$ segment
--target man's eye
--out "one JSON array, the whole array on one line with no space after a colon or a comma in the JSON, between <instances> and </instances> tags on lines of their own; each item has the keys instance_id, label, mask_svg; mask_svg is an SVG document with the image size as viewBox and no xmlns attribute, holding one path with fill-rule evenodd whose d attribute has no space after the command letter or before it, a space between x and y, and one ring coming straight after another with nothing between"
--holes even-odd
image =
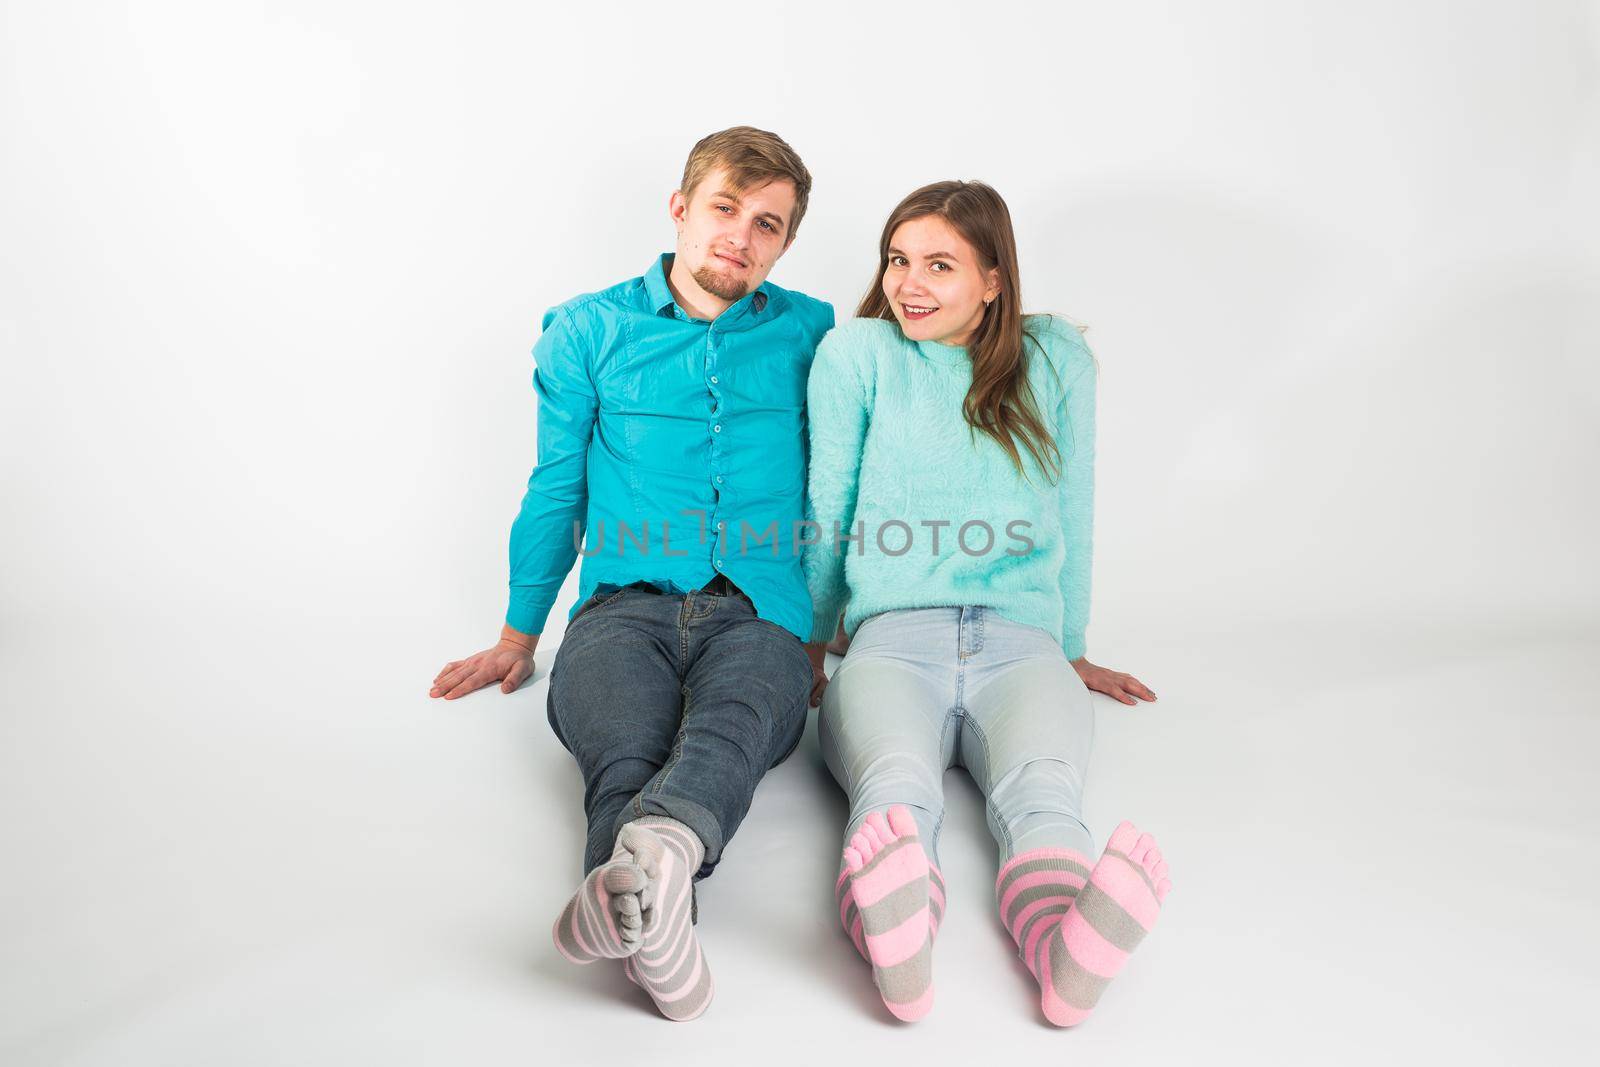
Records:
<instances>
[{"instance_id":1,"label":"man's eye","mask_svg":"<svg viewBox=\"0 0 1600 1067\"><path fill-rule=\"evenodd\" d=\"M769 221L765 220L760 220L759 225L770 232L775 232L775 229Z\"/></svg>"},{"instance_id":2,"label":"man's eye","mask_svg":"<svg viewBox=\"0 0 1600 1067\"><path fill-rule=\"evenodd\" d=\"M731 213L732 209L729 205L716 205L717 210L725 212Z\"/></svg>"}]
</instances>

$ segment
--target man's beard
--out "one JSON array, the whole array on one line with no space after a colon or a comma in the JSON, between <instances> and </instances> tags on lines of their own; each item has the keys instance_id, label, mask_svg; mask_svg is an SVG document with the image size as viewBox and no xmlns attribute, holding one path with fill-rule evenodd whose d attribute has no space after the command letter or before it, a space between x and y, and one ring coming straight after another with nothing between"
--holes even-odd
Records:
<instances>
[{"instance_id":1,"label":"man's beard","mask_svg":"<svg viewBox=\"0 0 1600 1067\"><path fill-rule=\"evenodd\" d=\"M703 290L724 301L735 302L744 297L749 290L743 281L728 277L708 267L703 266L692 273L692 277Z\"/></svg>"}]
</instances>

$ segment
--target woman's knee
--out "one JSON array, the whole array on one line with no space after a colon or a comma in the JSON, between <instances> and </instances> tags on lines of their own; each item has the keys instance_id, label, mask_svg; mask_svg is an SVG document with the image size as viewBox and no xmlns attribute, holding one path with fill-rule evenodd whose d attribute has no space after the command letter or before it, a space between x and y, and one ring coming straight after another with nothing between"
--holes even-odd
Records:
<instances>
[{"instance_id":1,"label":"woman's knee","mask_svg":"<svg viewBox=\"0 0 1600 1067\"><path fill-rule=\"evenodd\" d=\"M1004 771L994 781L989 792L989 805L1007 822L1036 813L1056 813L1077 818L1081 809L1084 780L1082 769L1070 762L1056 757L1038 757L1025 760Z\"/></svg>"}]
</instances>

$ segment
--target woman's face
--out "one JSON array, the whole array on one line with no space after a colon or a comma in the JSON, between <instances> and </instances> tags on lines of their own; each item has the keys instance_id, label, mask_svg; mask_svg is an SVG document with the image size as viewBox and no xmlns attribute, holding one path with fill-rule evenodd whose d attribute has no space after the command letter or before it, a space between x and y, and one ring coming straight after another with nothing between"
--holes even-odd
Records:
<instances>
[{"instance_id":1,"label":"woman's face","mask_svg":"<svg viewBox=\"0 0 1600 1067\"><path fill-rule=\"evenodd\" d=\"M927 216L904 221L892 234L882 281L882 289L905 336L914 341L934 341L951 345L966 345L984 316L986 301L998 294L998 269L984 270L973 247L940 216Z\"/></svg>"}]
</instances>

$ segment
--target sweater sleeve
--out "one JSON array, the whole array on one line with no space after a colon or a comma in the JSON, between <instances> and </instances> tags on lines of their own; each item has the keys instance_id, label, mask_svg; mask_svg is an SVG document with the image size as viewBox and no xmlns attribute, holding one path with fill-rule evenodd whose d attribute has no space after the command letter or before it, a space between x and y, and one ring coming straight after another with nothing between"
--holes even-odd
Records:
<instances>
[{"instance_id":1,"label":"sweater sleeve","mask_svg":"<svg viewBox=\"0 0 1600 1067\"><path fill-rule=\"evenodd\" d=\"M813 606L812 642L828 641L833 637L848 596L844 556L839 547L839 531L851 526L856 507L859 473L871 402L861 367L863 353L860 335L848 329L849 323L826 334L817 349L808 380L807 401L810 450L806 518L814 525L807 533L804 568Z\"/></svg>"},{"instance_id":2,"label":"sweater sleeve","mask_svg":"<svg viewBox=\"0 0 1600 1067\"><path fill-rule=\"evenodd\" d=\"M1087 346L1070 324L1062 324L1072 334L1065 369L1066 387L1058 424L1058 441L1065 462L1060 486L1065 556L1059 580L1063 608L1062 647L1068 658L1075 660L1086 655L1086 631L1089 619L1091 581L1097 368Z\"/></svg>"}]
</instances>

